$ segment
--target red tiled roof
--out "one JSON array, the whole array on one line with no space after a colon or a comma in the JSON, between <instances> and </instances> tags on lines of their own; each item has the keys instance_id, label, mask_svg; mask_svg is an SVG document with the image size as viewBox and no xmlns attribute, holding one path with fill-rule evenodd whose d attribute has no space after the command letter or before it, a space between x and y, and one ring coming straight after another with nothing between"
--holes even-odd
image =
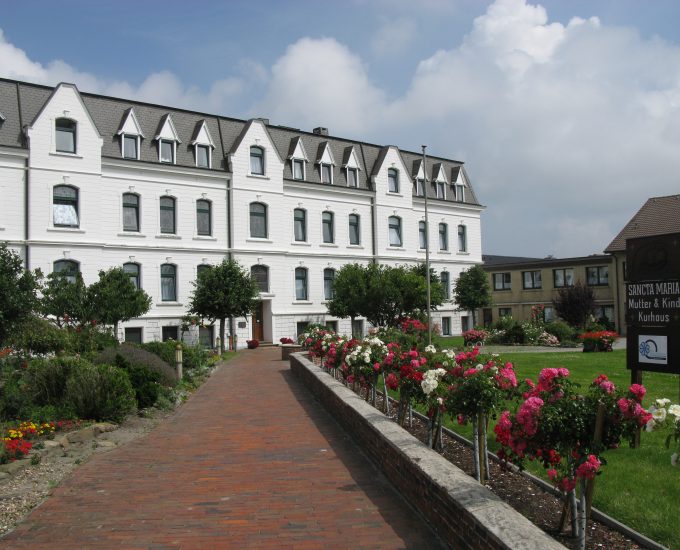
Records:
<instances>
[{"instance_id":1,"label":"red tiled roof","mask_svg":"<svg viewBox=\"0 0 680 550\"><path fill-rule=\"evenodd\" d=\"M606 248L605 252L609 253L622 251L626 250L626 239L680 232L680 195L670 195L672 196L656 197L650 198L640 209Z\"/></svg>"}]
</instances>

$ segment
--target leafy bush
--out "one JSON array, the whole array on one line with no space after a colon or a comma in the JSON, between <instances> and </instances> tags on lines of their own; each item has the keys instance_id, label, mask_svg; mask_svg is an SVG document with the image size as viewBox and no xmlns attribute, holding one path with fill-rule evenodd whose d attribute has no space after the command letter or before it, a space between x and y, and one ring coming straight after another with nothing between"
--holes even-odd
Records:
<instances>
[{"instance_id":1,"label":"leafy bush","mask_svg":"<svg viewBox=\"0 0 680 550\"><path fill-rule=\"evenodd\" d=\"M153 406L158 398L161 376L159 373L152 371L143 365L133 364L124 358L121 354L117 354L115 358L115 366L124 370L127 374L133 387L138 408L141 409Z\"/></svg>"},{"instance_id":2,"label":"leafy bush","mask_svg":"<svg viewBox=\"0 0 680 550\"><path fill-rule=\"evenodd\" d=\"M75 328L69 327L69 333L71 340L71 350L78 353L83 353L100 351L106 348L115 347L120 344L110 328L90 323Z\"/></svg>"},{"instance_id":3,"label":"leafy bush","mask_svg":"<svg viewBox=\"0 0 680 550\"><path fill-rule=\"evenodd\" d=\"M141 348L155 354L170 365L174 365L175 361L175 348L178 343L182 346L183 354L183 365L185 369L191 369L198 368L207 363L209 355L207 350L200 346L191 346L182 342L177 342L173 340L165 342L148 342L140 345Z\"/></svg>"},{"instance_id":4,"label":"leafy bush","mask_svg":"<svg viewBox=\"0 0 680 550\"><path fill-rule=\"evenodd\" d=\"M519 323L515 323L512 327L505 331L504 339L504 343L513 344L524 344L526 341L526 337L523 326Z\"/></svg>"},{"instance_id":5,"label":"leafy bush","mask_svg":"<svg viewBox=\"0 0 680 550\"><path fill-rule=\"evenodd\" d=\"M118 347L105 349L101 352L93 359L93 363L98 364L115 364L116 356L119 355L132 365L143 366L151 371L160 375L160 381L165 384L170 385L174 385L176 381L175 369L156 354L131 344L124 344ZM174 350L172 360L174 364Z\"/></svg>"},{"instance_id":6,"label":"leafy bush","mask_svg":"<svg viewBox=\"0 0 680 550\"><path fill-rule=\"evenodd\" d=\"M48 360L34 360L29 363L25 376L32 402L39 406L50 406L59 407L63 405L67 380L73 371L88 365L87 361L73 357L58 357Z\"/></svg>"},{"instance_id":7,"label":"leafy bush","mask_svg":"<svg viewBox=\"0 0 680 550\"><path fill-rule=\"evenodd\" d=\"M33 316L27 319L13 331L9 339L10 345L17 350L21 350L27 354L39 354L43 355L51 353L57 353L69 349L71 345L71 341L66 330L56 327L51 321Z\"/></svg>"},{"instance_id":8,"label":"leafy bush","mask_svg":"<svg viewBox=\"0 0 680 550\"><path fill-rule=\"evenodd\" d=\"M22 416L22 412L31 407L32 403L29 395L26 389L26 383L23 377L23 372L15 367L13 364L4 364L2 370L0 392L0 418L8 420L14 420Z\"/></svg>"},{"instance_id":9,"label":"leafy bush","mask_svg":"<svg viewBox=\"0 0 680 550\"><path fill-rule=\"evenodd\" d=\"M512 316L502 316L494 323L493 328L499 331L506 331L516 326L517 322L513 318Z\"/></svg>"},{"instance_id":10,"label":"leafy bush","mask_svg":"<svg viewBox=\"0 0 680 550\"><path fill-rule=\"evenodd\" d=\"M569 325L566 322L557 320L550 322L545 325L545 331L557 337L561 343L569 342L573 342L575 340L576 336L574 329Z\"/></svg>"},{"instance_id":11,"label":"leafy bush","mask_svg":"<svg viewBox=\"0 0 680 550\"><path fill-rule=\"evenodd\" d=\"M524 342L530 344L537 344L540 338L544 331L543 325L530 321L528 321L521 324L521 327L524 334Z\"/></svg>"},{"instance_id":12,"label":"leafy bush","mask_svg":"<svg viewBox=\"0 0 680 550\"><path fill-rule=\"evenodd\" d=\"M72 372L67 381L66 387L65 400L73 409L79 418L93 419L98 421L107 420L119 422L135 408L135 394L126 371L110 365L97 365L84 362Z\"/></svg>"}]
</instances>

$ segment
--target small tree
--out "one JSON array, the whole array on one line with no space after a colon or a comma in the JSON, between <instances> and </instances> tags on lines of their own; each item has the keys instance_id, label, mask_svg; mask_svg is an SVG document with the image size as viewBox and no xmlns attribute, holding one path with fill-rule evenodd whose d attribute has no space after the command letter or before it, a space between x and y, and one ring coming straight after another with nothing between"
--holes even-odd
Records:
<instances>
[{"instance_id":1,"label":"small tree","mask_svg":"<svg viewBox=\"0 0 680 550\"><path fill-rule=\"evenodd\" d=\"M36 294L41 276L39 271L34 272L24 271L20 257L3 243L0 247L0 345L5 343L10 332L23 322L29 318L37 307L39 302Z\"/></svg>"},{"instance_id":2,"label":"small tree","mask_svg":"<svg viewBox=\"0 0 680 550\"><path fill-rule=\"evenodd\" d=\"M68 276L60 272L53 272L48 275L46 284L43 288L40 306L42 313L52 317L57 326L61 327L69 323L82 323L92 318L87 298L87 289L79 272L75 276L75 281L71 281Z\"/></svg>"},{"instance_id":3,"label":"small tree","mask_svg":"<svg viewBox=\"0 0 680 550\"><path fill-rule=\"evenodd\" d=\"M99 271L99 280L91 285L87 291L87 296L93 317L100 322L107 325L113 325L115 335L117 338L119 322L138 317L149 311L152 301L149 295L143 290L136 287L127 273L120 267L115 267L105 271Z\"/></svg>"},{"instance_id":4,"label":"small tree","mask_svg":"<svg viewBox=\"0 0 680 550\"><path fill-rule=\"evenodd\" d=\"M473 326L476 326L476 309L492 305L492 299L487 274L480 265L475 265L461 273L454 286L454 297L455 301L458 305L458 311L463 311L468 310L472 311L473 321Z\"/></svg>"},{"instance_id":5,"label":"small tree","mask_svg":"<svg viewBox=\"0 0 680 550\"><path fill-rule=\"evenodd\" d=\"M245 269L236 261L232 259L225 259L222 263L209 269L202 271L197 281L193 282L194 290L191 297L188 312L213 321L219 320L220 336L224 335L225 322L226 318L245 317L256 308L259 294L259 288L257 283ZM224 338L221 338L220 351L225 352Z\"/></svg>"},{"instance_id":6,"label":"small tree","mask_svg":"<svg viewBox=\"0 0 680 550\"><path fill-rule=\"evenodd\" d=\"M553 302L557 315L570 325L578 328L585 329L589 318L593 314L595 306L595 297L593 289L579 281L577 281L574 286L560 289L556 298Z\"/></svg>"},{"instance_id":7,"label":"small tree","mask_svg":"<svg viewBox=\"0 0 680 550\"><path fill-rule=\"evenodd\" d=\"M333 284L333 298L328 301L327 306L329 315L340 318L345 318L349 317L353 323L356 317L361 316L366 299L366 271L364 267L356 263L351 264L345 264L336 274Z\"/></svg>"}]
</instances>

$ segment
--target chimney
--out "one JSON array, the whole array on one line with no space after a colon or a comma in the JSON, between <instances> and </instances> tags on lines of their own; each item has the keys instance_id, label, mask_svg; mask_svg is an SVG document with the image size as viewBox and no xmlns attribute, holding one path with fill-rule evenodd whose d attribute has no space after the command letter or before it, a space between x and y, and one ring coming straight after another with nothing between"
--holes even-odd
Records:
<instances>
[{"instance_id":1,"label":"chimney","mask_svg":"<svg viewBox=\"0 0 680 550\"><path fill-rule=\"evenodd\" d=\"M259 119L264 125L268 126L270 125L270 121L269 118L259 118Z\"/></svg>"},{"instance_id":2,"label":"chimney","mask_svg":"<svg viewBox=\"0 0 680 550\"><path fill-rule=\"evenodd\" d=\"M328 136L328 128L322 127L317 127L313 129L313 133L319 135Z\"/></svg>"}]
</instances>

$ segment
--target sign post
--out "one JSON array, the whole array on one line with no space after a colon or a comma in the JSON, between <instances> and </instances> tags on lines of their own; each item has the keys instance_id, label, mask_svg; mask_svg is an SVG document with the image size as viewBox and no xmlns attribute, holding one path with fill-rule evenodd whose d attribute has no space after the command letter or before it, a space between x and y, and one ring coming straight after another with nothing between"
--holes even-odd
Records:
<instances>
[{"instance_id":1,"label":"sign post","mask_svg":"<svg viewBox=\"0 0 680 550\"><path fill-rule=\"evenodd\" d=\"M626 244L627 277L626 290L627 366L631 373L631 383L642 383L642 371L662 372L680 375L680 233L627 239Z\"/></svg>"}]
</instances>

